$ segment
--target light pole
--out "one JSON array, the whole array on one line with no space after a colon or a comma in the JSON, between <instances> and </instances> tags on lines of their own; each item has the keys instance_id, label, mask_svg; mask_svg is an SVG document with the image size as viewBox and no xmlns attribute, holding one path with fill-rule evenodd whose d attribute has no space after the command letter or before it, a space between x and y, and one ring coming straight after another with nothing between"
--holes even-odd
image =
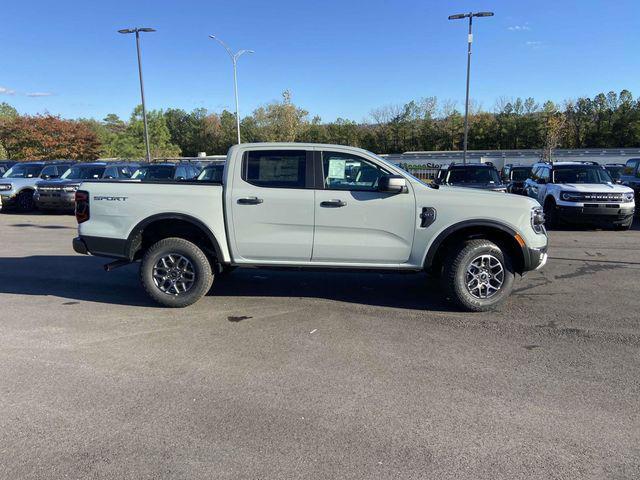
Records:
<instances>
[{"instance_id":1,"label":"light pole","mask_svg":"<svg viewBox=\"0 0 640 480\"><path fill-rule=\"evenodd\" d=\"M241 143L240 126L239 99L238 98L237 71L237 62L240 57L244 54L252 54L255 52L252 50L243 49L233 53L232 51L222 40L213 35L209 35L210 38L215 40L222 45L227 52L231 59L233 64L234 86L235 101L236 111L235 109L237 132L237 141L239 145Z\"/></svg>"},{"instance_id":2,"label":"light pole","mask_svg":"<svg viewBox=\"0 0 640 480\"><path fill-rule=\"evenodd\" d=\"M146 152L146 161L149 162L151 161L149 141L147 121L145 100L143 79L141 63L140 40L140 32L155 32L156 30L152 28L133 28L131 29L124 29L118 30L119 33L124 34L128 34L135 33L136 41L137 55L139 75L141 95L143 118L144 133Z\"/></svg>"},{"instance_id":3,"label":"light pole","mask_svg":"<svg viewBox=\"0 0 640 480\"><path fill-rule=\"evenodd\" d=\"M469 18L468 41L467 70L466 83L465 113L464 122L463 158L463 164L466 164L468 137L468 121L469 99L470 72L471 58L471 48L473 39L472 30L472 21L473 17L489 17L495 14L492 12L470 12L468 13L451 15L447 18L450 20Z\"/></svg>"}]
</instances>

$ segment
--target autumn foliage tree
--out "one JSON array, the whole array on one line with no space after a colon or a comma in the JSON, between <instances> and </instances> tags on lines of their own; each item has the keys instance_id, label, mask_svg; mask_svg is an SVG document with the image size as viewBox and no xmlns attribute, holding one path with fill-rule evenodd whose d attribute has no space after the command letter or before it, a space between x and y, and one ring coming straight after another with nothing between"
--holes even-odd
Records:
<instances>
[{"instance_id":1,"label":"autumn foliage tree","mask_svg":"<svg viewBox=\"0 0 640 480\"><path fill-rule=\"evenodd\" d=\"M100 146L97 136L86 124L77 121L61 119L60 117L49 115L38 115L34 116L16 116L0 124L0 140L6 152L7 157L16 160L65 159L82 160L93 160L98 158Z\"/></svg>"}]
</instances>

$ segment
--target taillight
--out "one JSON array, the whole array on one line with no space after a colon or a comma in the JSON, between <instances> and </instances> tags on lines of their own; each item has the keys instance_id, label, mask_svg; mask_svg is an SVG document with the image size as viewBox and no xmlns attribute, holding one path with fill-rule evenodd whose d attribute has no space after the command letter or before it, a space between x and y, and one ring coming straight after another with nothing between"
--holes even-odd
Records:
<instances>
[{"instance_id":1,"label":"taillight","mask_svg":"<svg viewBox=\"0 0 640 480\"><path fill-rule=\"evenodd\" d=\"M75 213L76 219L78 224L88 221L90 217L89 192L80 190L75 192Z\"/></svg>"}]
</instances>

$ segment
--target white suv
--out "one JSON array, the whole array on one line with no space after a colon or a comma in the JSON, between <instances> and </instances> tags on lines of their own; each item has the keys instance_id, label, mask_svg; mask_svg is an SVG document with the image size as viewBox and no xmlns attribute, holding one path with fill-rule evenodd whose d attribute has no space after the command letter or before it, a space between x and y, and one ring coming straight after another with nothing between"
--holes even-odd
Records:
<instances>
[{"instance_id":1,"label":"white suv","mask_svg":"<svg viewBox=\"0 0 640 480\"><path fill-rule=\"evenodd\" d=\"M560 221L579 223L587 223L628 230L632 225L635 206L634 193L631 188L615 184L607 170L596 162L557 162L553 163L538 163L533 166L531 176L525 183L525 194L536 199L543 205L546 218L546 225L552 227Z\"/></svg>"}]
</instances>

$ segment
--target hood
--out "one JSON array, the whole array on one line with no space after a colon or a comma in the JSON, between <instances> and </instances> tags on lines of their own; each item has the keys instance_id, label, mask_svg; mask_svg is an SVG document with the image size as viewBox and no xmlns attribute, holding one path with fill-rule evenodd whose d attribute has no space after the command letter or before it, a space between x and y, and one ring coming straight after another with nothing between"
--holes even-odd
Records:
<instances>
[{"instance_id":1,"label":"hood","mask_svg":"<svg viewBox=\"0 0 640 480\"><path fill-rule=\"evenodd\" d=\"M468 183L450 184L446 186L450 186L460 188L465 188L478 189L491 190L504 189L507 187L501 183L472 183L466 182Z\"/></svg>"},{"instance_id":2,"label":"hood","mask_svg":"<svg viewBox=\"0 0 640 480\"><path fill-rule=\"evenodd\" d=\"M628 193L634 191L630 188L622 185L616 184L573 184L570 183L566 184L556 184L561 187L562 191L578 192L599 193L605 192L610 193Z\"/></svg>"},{"instance_id":3,"label":"hood","mask_svg":"<svg viewBox=\"0 0 640 480\"><path fill-rule=\"evenodd\" d=\"M455 197L463 199L463 202L469 204L483 204L490 202L491 206L495 207L496 205L513 206L524 208L532 208L540 205L536 200L526 196L509 194L488 190L450 186L441 186L439 190L443 195Z\"/></svg>"}]
</instances>

